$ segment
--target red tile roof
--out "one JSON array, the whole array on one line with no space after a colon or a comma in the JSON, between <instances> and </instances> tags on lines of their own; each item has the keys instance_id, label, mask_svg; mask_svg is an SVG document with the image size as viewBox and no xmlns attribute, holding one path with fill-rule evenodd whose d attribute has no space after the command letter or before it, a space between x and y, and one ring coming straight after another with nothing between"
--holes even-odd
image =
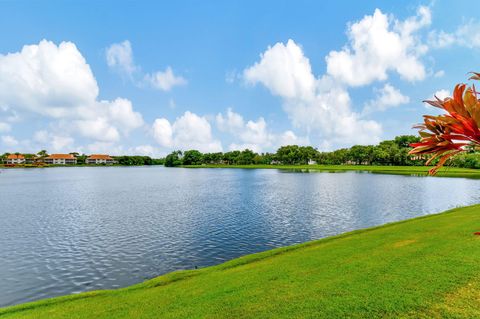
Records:
<instances>
[{"instance_id":1,"label":"red tile roof","mask_svg":"<svg viewBox=\"0 0 480 319\"><path fill-rule=\"evenodd\" d=\"M113 158L108 155L94 154L90 156L86 159L91 160L113 160Z\"/></svg>"},{"instance_id":2,"label":"red tile roof","mask_svg":"<svg viewBox=\"0 0 480 319\"><path fill-rule=\"evenodd\" d=\"M75 159L75 157L71 154L52 154L45 158L46 159Z\"/></svg>"},{"instance_id":3,"label":"red tile roof","mask_svg":"<svg viewBox=\"0 0 480 319\"><path fill-rule=\"evenodd\" d=\"M15 154L11 154L7 156L7 159L23 159L25 158L24 155L21 154L17 155Z\"/></svg>"}]
</instances>

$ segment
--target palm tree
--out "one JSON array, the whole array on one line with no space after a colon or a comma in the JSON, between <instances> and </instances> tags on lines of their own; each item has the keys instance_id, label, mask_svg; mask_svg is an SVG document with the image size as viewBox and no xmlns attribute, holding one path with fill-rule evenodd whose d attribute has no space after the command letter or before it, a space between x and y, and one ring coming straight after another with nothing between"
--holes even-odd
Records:
<instances>
[{"instance_id":1,"label":"palm tree","mask_svg":"<svg viewBox=\"0 0 480 319\"><path fill-rule=\"evenodd\" d=\"M39 162L43 162L46 156L47 158L48 154L46 150L42 150L37 153L38 159Z\"/></svg>"}]
</instances>

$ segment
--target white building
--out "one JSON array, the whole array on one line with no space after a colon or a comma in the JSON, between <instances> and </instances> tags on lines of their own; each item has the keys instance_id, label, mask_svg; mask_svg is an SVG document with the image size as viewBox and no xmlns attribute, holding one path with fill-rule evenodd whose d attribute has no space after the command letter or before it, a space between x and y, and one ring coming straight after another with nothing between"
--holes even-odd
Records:
<instances>
[{"instance_id":1,"label":"white building","mask_svg":"<svg viewBox=\"0 0 480 319\"><path fill-rule=\"evenodd\" d=\"M46 164L59 165L72 165L77 164L77 159L71 154L51 154L51 155L45 158L44 161Z\"/></svg>"},{"instance_id":2,"label":"white building","mask_svg":"<svg viewBox=\"0 0 480 319\"><path fill-rule=\"evenodd\" d=\"M8 155L5 162L10 165L25 164L26 160L23 154L11 154L9 155Z\"/></svg>"},{"instance_id":3,"label":"white building","mask_svg":"<svg viewBox=\"0 0 480 319\"><path fill-rule=\"evenodd\" d=\"M108 155L95 154L90 156L86 159L86 164L114 164L115 162L115 160L111 157Z\"/></svg>"}]
</instances>

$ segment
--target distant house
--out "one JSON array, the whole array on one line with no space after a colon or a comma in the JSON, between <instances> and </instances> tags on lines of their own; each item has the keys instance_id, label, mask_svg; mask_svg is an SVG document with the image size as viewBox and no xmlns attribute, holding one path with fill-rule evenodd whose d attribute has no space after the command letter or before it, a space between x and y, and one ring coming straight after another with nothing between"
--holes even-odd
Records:
<instances>
[{"instance_id":1,"label":"distant house","mask_svg":"<svg viewBox=\"0 0 480 319\"><path fill-rule=\"evenodd\" d=\"M111 157L108 155L95 154L90 156L86 159L86 164L114 164L115 162L115 160Z\"/></svg>"},{"instance_id":2,"label":"distant house","mask_svg":"<svg viewBox=\"0 0 480 319\"><path fill-rule=\"evenodd\" d=\"M25 164L26 160L24 155L20 154L11 154L7 156L5 163L10 165Z\"/></svg>"},{"instance_id":3,"label":"distant house","mask_svg":"<svg viewBox=\"0 0 480 319\"><path fill-rule=\"evenodd\" d=\"M45 158L44 159L44 163L48 164L63 165L72 165L77 164L77 159L71 154L51 154L51 155Z\"/></svg>"},{"instance_id":4,"label":"distant house","mask_svg":"<svg viewBox=\"0 0 480 319\"><path fill-rule=\"evenodd\" d=\"M410 155L410 159L413 160L427 160L428 158L429 157L424 154L412 154L414 155Z\"/></svg>"}]
</instances>

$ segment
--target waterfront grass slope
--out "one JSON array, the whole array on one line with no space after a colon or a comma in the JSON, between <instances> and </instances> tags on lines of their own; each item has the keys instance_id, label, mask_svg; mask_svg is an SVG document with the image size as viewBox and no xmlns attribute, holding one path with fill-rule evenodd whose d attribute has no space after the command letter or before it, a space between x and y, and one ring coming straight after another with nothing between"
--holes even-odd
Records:
<instances>
[{"instance_id":1,"label":"waterfront grass slope","mask_svg":"<svg viewBox=\"0 0 480 319\"><path fill-rule=\"evenodd\" d=\"M204 165L187 165L181 166L187 168L232 168L255 169L276 169L306 171L338 172L353 171L360 171L373 173L396 174L407 175L424 176L428 176L428 170L432 168L428 166L392 166L370 165L258 165L254 164L250 165L230 165L206 164ZM446 177L459 177L480 178L480 169L474 169L451 167L445 167L440 169L435 176Z\"/></svg>"},{"instance_id":2,"label":"waterfront grass slope","mask_svg":"<svg viewBox=\"0 0 480 319\"><path fill-rule=\"evenodd\" d=\"M472 234L480 229L480 205L451 210L438 214L353 232L320 240L246 256L217 266L196 270L174 272L128 288L108 291L97 291L57 298L6 308L0 311L0 318L240 318L476 318L480 317L480 237Z\"/></svg>"}]
</instances>

